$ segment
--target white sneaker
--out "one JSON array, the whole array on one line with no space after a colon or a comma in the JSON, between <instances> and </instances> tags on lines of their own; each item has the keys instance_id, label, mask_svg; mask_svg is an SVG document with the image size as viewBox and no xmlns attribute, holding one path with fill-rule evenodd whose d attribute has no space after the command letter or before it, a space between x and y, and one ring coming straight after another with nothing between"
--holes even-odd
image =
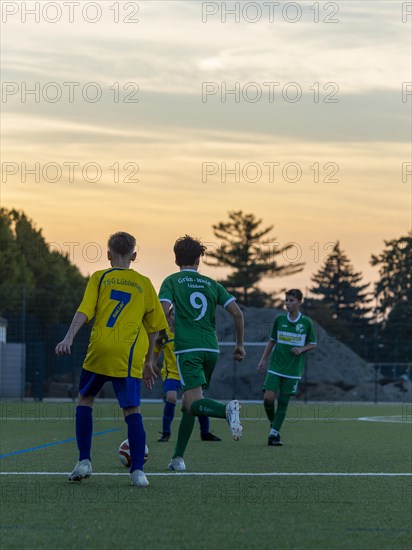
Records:
<instances>
[{"instance_id":1,"label":"white sneaker","mask_svg":"<svg viewBox=\"0 0 412 550\"><path fill-rule=\"evenodd\" d=\"M90 460L84 459L77 463L74 469L68 477L68 481L79 481L89 478L92 474L92 468Z\"/></svg>"},{"instance_id":2,"label":"white sneaker","mask_svg":"<svg viewBox=\"0 0 412 550\"><path fill-rule=\"evenodd\" d=\"M182 457L176 457L171 460L171 461L168 466L169 471L170 470L177 471L184 471L186 470L186 466L184 461Z\"/></svg>"},{"instance_id":3,"label":"white sneaker","mask_svg":"<svg viewBox=\"0 0 412 550\"><path fill-rule=\"evenodd\" d=\"M149 481L147 479L143 471L141 470L135 470L130 474L131 480L133 485L139 487L145 487L149 485Z\"/></svg>"},{"instance_id":4,"label":"white sneaker","mask_svg":"<svg viewBox=\"0 0 412 550\"><path fill-rule=\"evenodd\" d=\"M226 406L226 417L234 440L237 441L241 438L243 430L240 420L240 403L236 400L231 400Z\"/></svg>"}]
</instances>

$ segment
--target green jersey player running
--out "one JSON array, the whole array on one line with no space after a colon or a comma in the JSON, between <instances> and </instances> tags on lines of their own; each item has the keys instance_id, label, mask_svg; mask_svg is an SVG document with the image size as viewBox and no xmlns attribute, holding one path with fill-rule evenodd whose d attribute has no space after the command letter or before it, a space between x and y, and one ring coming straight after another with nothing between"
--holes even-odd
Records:
<instances>
[{"instance_id":1,"label":"green jersey player running","mask_svg":"<svg viewBox=\"0 0 412 550\"><path fill-rule=\"evenodd\" d=\"M215 314L217 306L221 305L232 315L236 336L236 344L234 350L234 358L239 361L243 360L245 353L243 342L244 326L243 315L233 296L228 293L223 286L212 279L198 273L199 262L206 249L201 242L187 235L177 240L174 246L175 262L181 271L168 276L162 284L158 295L166 315L173 304L175 312L175 352L183 391L182 404L182 415L175 450L168 468L171 470L184 471L186 467L183 457L195 423L195 416L206 416L227 419L233 438L238 441L243 433L239 415L240 405L235 399L226 405L211 399L203 398L202 388L207 389L218 358L219 350L215 326Z\"/></svg>"},{"instance_id":2,"label":"green jersey player running","mask_svg":"<svg viewBox=\"0 0 412 550\"><path fill-rule=\"evenodd\" d=\"M276 317L269 340L258 366L258 371L266 370L268 360L275 346L275 349L271 357L264 385L264 408L271 425L268 441L268 446L278 446L282 445L279 432L285 418L291 395L296 395L299 381L301 377L305 361L305 352L312 350L317 346L312 322L310 318L302 314L299 309L303 298L302 292L296 288L286 292L285 303L287 314L281 314ZM277 394L277 405L276 414L274 403Z\"/></svg>"}]
</instances>

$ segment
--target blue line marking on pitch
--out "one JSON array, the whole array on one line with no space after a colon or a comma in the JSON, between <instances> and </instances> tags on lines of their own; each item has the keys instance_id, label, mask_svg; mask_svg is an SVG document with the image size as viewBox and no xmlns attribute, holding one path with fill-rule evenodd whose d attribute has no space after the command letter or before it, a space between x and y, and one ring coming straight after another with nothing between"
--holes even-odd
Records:
<instances>
[{"instance_id":1,"label":"blue line marking on pitch","mask_svg":"<svg viewBox=\"0 0 412 550\"><path fill-rule=\"evenodd\" d=\"M389 533L402 532L411 532L412 530L412 529L408 528L388 528L373 527L369 528L349 528L345 530L348 532L385 532Z\"/></svg>"},{"instance_id":2,"label":"blue line marking on pitch","mask_svg":"<svg viewBox=\"0 0 412 550\"><path fill-rule=\"evenodd\" d=\"M37 451L38 450L49 447L66 443L75 441L77 438L71 438L63 440L49 443L26 449L16 451L0 455L0 459L29 452ZM93 437L106 434L120 430L120 428L115 428L106 430L99 432L93 433Z\"/></svg>"}]
</instances>

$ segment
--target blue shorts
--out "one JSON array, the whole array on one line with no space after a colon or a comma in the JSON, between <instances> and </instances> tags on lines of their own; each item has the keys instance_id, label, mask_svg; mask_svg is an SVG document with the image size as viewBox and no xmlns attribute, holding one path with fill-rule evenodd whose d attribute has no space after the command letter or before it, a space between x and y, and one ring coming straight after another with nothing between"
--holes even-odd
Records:
<instances>
[{"instance_id":1,"label":"blue shorts","mask_svg":"<svg viewBox=\"0 0 412 550\"><path fill-rule=\"evenodd\" d=\"M170 391L176 391L176 392L180 390L182 386L180 380L178 380L166 378L163 382L163 392L166 393Z\"/></svg>"},{"instance_id":2,"label":"blue shorts","mask_svg":"<svg viewBox=\"0 0 412 550\"><path fill-rule=\"evenodd\" d=\"M128 377L123 378L113 377L95 373L82 369L79 384L79 393L84 396L91 396L95 397L100 391L106 382L111 381L118 401L121 408L136 407L140 406L140 379L136 378Z\"/></svg>"}]
</instances>

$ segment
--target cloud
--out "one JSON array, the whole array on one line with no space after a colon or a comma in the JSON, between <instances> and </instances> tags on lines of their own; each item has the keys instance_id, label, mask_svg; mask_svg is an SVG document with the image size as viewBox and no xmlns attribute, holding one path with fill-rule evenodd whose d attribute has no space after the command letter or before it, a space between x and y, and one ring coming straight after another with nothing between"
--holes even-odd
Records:
<instances>
[{"instance_id":1,"label":"cloud","mask_svg":"<svg viewBox=\"0 0 412 550\"><path fill-rule=\"evenodd\" d=\"M13 19L3 26L7 45L4 51L5 80L9 71L19 80L69 80L94 81L109 85L115 81L137 81L146 92L185 94L196 94L203 79L232 83L279 81L282 85L293 80L309 86L315 82L337 82L344 93L362 94L378 90L395 90L408 76L410 53L409 25L402 23L400 6L387 3L319 3L319 23L314 22L314 9L307 3L302 4L302 19L294 24L281 17L287 2L274 9L274 21L270 23L267 9L256 24L248 23L243 19L238 24L228 15L226 23L222 23L222 6L236 4L228 2L214 3L220 7L218 14L202 22L202 2L153 2L131 3L139 6L139 24L113 23L114 14L107 1L104 5L104 18L94 25L81 21L71 24L63 20L53 25L42 22L21 24ZM330 14L325 5L340 7L336 15L337 23L327 23L323 20ZM241 9L246 3L238 3Z\"/></svg>"},{"instance_id":2,"label":"cloud","mask_svg":"<svg viewBox=\"0 0 412 550\"><path fill-rule=\"evenodd\" d=\"M49 241L100 241L120 226L139 235L145 249L142 258L159 279L173 268L171 244L178 235L190 232L212 242L211 225L225 219L227 211L234 208L254 212L267 224L275 223L274 233L281 243L297 241L308 264L302 280L311 272L314 242L321 247L339 238L358 269L368 268L369 252L379 252L384 238L397 237L410 222L410 190L401 180L400 167L410 156L410 102L402 102L401 85L410 79L410 26L401 22L401 2L301 2L302 18L294 24L281 18L286 2L275 9L273 23L263 17L256 23L223 21L221 12L202 23L202 2L102 2L102 20L93 24L80 20L21 24L16 16L3 25L3 82L14 82L18 90L3 100L3 161L18 163L51 163L78 162L81 166L94 161L102 166L102 179L94 183L78 176L71 184L66 175L59 182L19 180L20 173L3 184L2 203L24 209L44 228ZM95 81L103 95L97 103L86 101L84 87ZM51 81L61 88L63 96L59 102L48 101L46 87ZM139 164L138 181L126 182L127 162ZM330 161L339 165L338 183L325 182ZM303 177L293 183L293 170L281 173L288 163L299 164ZM137 4L139 24L125 24L123 20ZM138 84L137 103L124 101L136 88L123 89L128 82ZM213 163L217 173L205 179L201 169L204 162ZM256 163L263 173L257 182L245 166ZM30 94L22 101L24 85L29 89L39 85L38 102ZM212 82L216 93L202 97L202 82ZM267 162L278 162L275 181L269 180ZM338 5L338 24L323 21ZM69 102L67 82L76 82L74 102ZM249 100L255 89L263 93L258 103ZM83 264L86 273L105 265ZM118 6L120 22L115 24L113 6ZM273 101L268 97L268 82L273 83ZM119 183L113 180L117 168L121 173ZM319 23L314 23L316 5L319 9ZM302 94L296 102L289 100L297 92ZM222 178L226 166L233 174ZM224 95L224 87L236 93Z\"/></svg>"}]
</instances>

